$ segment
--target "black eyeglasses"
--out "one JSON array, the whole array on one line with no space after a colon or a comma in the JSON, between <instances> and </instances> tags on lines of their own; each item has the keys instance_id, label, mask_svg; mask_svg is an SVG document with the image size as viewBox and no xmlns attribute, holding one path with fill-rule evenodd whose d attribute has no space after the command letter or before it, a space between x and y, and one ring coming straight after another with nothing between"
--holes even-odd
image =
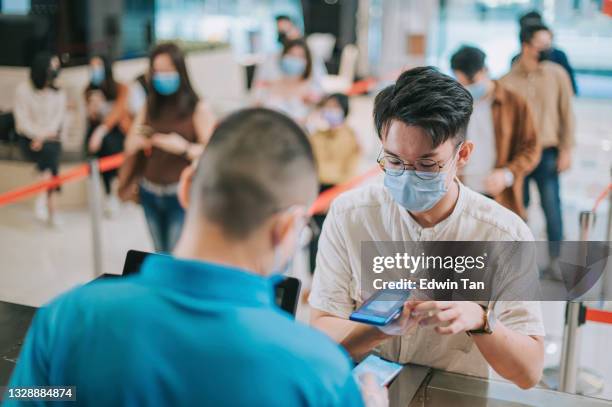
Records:
<instances>
[{"instance_id":1,"label":"black eyeglasses","mask_svg":"<svg viewBox=\"0 0 612 407\"><path fill-rule=\"evenodd\" d=\"M431 180L437 178L440 172L447 164L453 160L462 143L458 143L455 147L453 155L448 160L435 160L427 158L419 159L411 163L404 161L398 157L385 153L382 149L377 159L377 162L382 170L387 174L391 176L400 176L407 170L415 171L417 178L424 180Z\"/></svg>"}]
</instances>

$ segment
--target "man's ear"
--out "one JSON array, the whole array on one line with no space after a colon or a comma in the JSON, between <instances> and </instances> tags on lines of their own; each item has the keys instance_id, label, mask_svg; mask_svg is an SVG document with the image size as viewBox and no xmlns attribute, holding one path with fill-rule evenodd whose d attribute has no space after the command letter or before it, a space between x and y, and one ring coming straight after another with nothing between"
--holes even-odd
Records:
<instances>
[{"instance_id":1,"label":"man's ear","mask_svg":"<svg viewBox=\"0 0 612 407\"><path fill-rule=\"evenodd\" d=\"M467 140L463 142L458 154L457 168L461 168L468 162L473 150L474 150L475 146L473 142L468 140Z\"/></svg>"},{"instance_id":2,"label":"man's ear","mask_svg":"<svg viewBox=\"0 0 612 407\"><path fill-rule=\"evenodd\" d=\"M278 214L273 218L273 224L271 238L271 242L274 247L278 245L287 238L288 234L291 230L294 222L294 215L290 211L286 211Z\"/></svg>"},{"instance_id":3,"label":"man's ear","mask_svg":"<svg viewBox=\"0 0 612 407\"><path fill-rule=\"evenodd\" d=\"M183 169L180 178L178 188L178 197L180 205L186 210L189 206L190 202L190 194L192 182L195 175L196 166L195 163Z\"/></svg>"}]
</instances>

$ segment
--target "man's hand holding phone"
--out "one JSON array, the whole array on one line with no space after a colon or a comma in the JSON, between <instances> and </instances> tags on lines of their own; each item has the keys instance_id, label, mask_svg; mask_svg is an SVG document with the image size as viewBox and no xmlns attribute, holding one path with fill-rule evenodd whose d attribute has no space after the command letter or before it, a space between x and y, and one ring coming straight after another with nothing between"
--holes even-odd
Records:
<instances>
[{"instance_id":1,"label":"man's hand holding phone","mask_svg":"<svg viewBox=\"0 0 612 407\"><path fill-rule=\"evenodd\" d=\"M399 336L404 335L410 331L413 328L418 325L418 320L412 315L412 311L417 302L413 300L408 300L404 302L401 314L394 320L388 324L383 326L378 326L378 329L387 335L392 336Z\"/></svg>"}]
</instances>

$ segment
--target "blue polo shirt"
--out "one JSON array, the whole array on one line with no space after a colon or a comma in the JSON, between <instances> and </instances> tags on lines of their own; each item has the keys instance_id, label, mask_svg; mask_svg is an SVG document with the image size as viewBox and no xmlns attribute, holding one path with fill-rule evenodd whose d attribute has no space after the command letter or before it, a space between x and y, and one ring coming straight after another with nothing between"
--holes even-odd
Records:
<instances>
[{"instance_id":1,"label":"blue polo shirt","mask_svg":"<svg viewBox=\"0 0 612 407\"><path fill-rule=\"evenodd\" d=\"M143 405L176 406L207 405L216 406L359 406L363 404L357 385L352 377L349 358L340 348L323 334L294 321L274 304L271 280L236 269L214 264L176 259L168 256L149 256L140 274L120 279L108 279L79 287L61 296L36 313L9 386L76 385L77 403L96 406Z\"/></svg>"}]
</instances>

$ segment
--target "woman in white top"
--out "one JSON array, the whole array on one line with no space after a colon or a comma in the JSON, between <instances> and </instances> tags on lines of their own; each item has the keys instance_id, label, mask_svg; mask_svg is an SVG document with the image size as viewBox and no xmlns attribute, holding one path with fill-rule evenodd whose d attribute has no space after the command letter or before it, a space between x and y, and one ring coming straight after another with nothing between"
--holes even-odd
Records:
<instances>
[{"instance_id":1,"label":"woman in white top","mask_svg":"<svg viewBox=\"0 0 612 407\"><path fill-rule=\"evenodd\" d=\"M60 135L66 112L66 96L64 92L55 87L54 82L59 73L60 63L58 58L48 53L38 53L32 62L29 81L22 83L17 87L15 101L14 113L16 130L19 135L19 141L22 152L26 158L36 163L36 168L42 179L49 179L58 174L59 160L61 149ZM58 188L54 188L41 195L36 204L36 214L38 218L47 222L51 225L55 223L52 194Z\"/></svg>"},{"instance_id":2,"label":"woman in white top","mask_svg":"<svg viewBox=\"0 0 612 407\"><path fill-rule=\"evenodd\" d=\"M307 117L311 110L321 98L321 94L317 89L312 80L312 69L313 65L311 53L304 39L296 39L285 42L278 64L280 73L277 78L267 81L262 81L254 85L254 95L256 105L260 105L283 112L291 117L304 126Z\"/></svg>"}]
</instances>

